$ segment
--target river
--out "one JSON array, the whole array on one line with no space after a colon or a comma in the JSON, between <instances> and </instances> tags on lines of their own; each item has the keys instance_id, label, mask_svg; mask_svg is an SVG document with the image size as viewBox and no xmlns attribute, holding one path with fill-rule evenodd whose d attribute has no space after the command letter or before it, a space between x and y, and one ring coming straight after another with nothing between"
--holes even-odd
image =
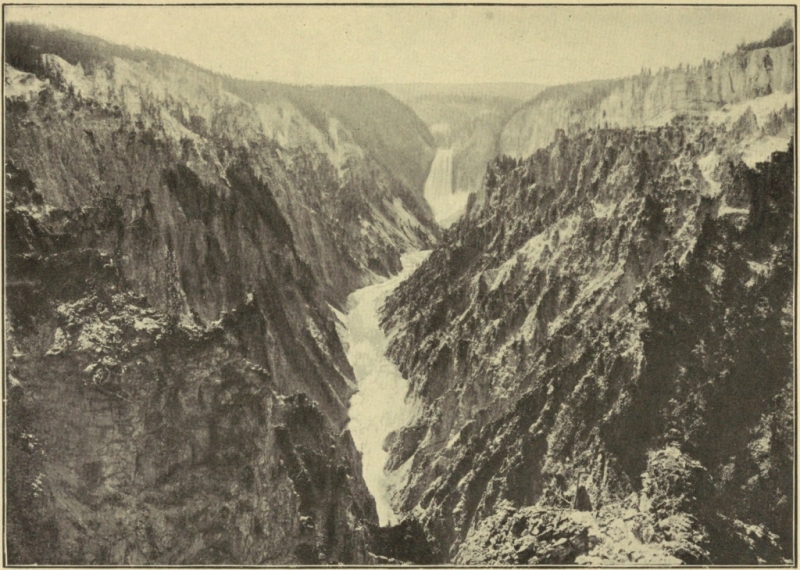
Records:
<instances>
[{"instance_id":1,"label":"river","mask_svg":"<svg viewBox=\"0 0 800 570\"><path fill-rule=\"evenodd\" d=\"M396 367L386 356L388 340L379 326L379 311L388 295L419 266L428 255L428 251L418 251L402 255L403 270L397 275L383 282L360 289L351 294L348 299L349 314L339 316L346 328L340 333L346 349L347 356L354 370L359 391L351 398L349 412L350 420L349 427L357 448L362 454L363 474L366 484L376 501L380 524L384 526L400 522L389 501L389 481L384 470L388 455L383 449L383 442L389 433L409 423L413 416L413 406L406 399L408 384Z\"/></svg>"},{"instance_id":2,"label":"river","mask_svg":"<svg viewBox=\"0 0 800 570\"><path fill-rule=\"evenodd\" d=\"M392 432L411 422L414 413L413 404L405 400L409 386L397 368L387 357L388 339L379 326L379 312L386 299L427 257L429 251L418 251L402 255L403 270L397 275L380 283L357 290L348 297L348 311L346 315L338 314L345 327L340 332L347 355L355 374L358 391L350 400L349 427L358 450L362 453L363 475L368 488L375 498L380 524L384 526L399 523L398 517L392 508L389 495L390 480L384 469L389 454L382 448L386 437ZM439 148L436 153L424 188L424 195L431 207L439 224L446 227L456 221L464 211L468 193L453 193L453 150Z\"/></svg>"}]
</instances>

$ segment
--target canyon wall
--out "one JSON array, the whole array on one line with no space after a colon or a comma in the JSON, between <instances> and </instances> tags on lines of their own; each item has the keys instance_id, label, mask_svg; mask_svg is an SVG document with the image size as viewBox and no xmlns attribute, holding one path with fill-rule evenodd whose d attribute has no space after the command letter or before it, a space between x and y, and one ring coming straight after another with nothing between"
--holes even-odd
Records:
<instances>
[{"instance_id":1,"label":"canyon wall","mask_svg":"<svg viewBox=\"0 0 800 570\"><path fill-rule=\"evenodd\" d=\"M308 264L330 302L341 305L349 292L372 281L372 274L387 276L398 271L401 252L428 246L435 240L436 225L423 196L423 186L435 152L430 132L409 108L379 89L351 87L303 87L239 80L207 72L181 60L146 51L132 50L69 32L54 32L33 26L9 25L7 62L13 71L31 73L75 101L100 107L117 115L121 122L140 131L154 130L201 177L224 177L225 170L243 151L256 176L271 178L271 190L294 235L300 257ZM61 165L40 165L38 185L48 198L74 191L70 188L54 188ZM272 172L275 159L284 165L283 171ZM73 205L86 196L72 197Z\"/></svg>"},{"instance_id":2,"label":"canyon wall","mask_svg":"<svg viewBox=\"0 0 800 570\"><path fill-rule=\"evenodd\" d=\"M613 128L593 123L611 95L569 114L573 129L539 105L519 130L518 154L543 145L527 158L499 157L485 172L483 195L385 305L383 325L392 339L388 352L412 385L408 397L421 411L411 423L388 437L395 509L419 521L443 558L458 563L592 564L779 563L792 557L793 356L794 97L789 90L793 45L749 52L728 96L734 101L702 115L681 113L663 125ZM554 108L569 109L570 97L549 100ZM735 60L708 68L718 75ZM619 90L645 80L618 81ZM768 50L773 62L771 71L763 65ZM673 103L651 107L659 114ZM663 77L688 77L671 71Z\"/></svg>"},{"instance_id":3,"label":"canyon wall","mask_svg":"<svg viewBox=\"0 0 800 570\"><path fill-rule=\"evenodd\" d=\"M301 89L239 82L155 53L129 50L71 33L15 24L5 30L6 248L7 539L9 562L31 564L299 564L372 562L378 513L362 479L360 456L346 427L349 398L356 389L329 304L341 304L352 289L399 271L401 252L431 245L438 231L420 194L432 153L427 131L405 106L375 89L298 95ZM399 122L408 159L399 167L391 153L400 139L379 136L380 128L365 132L353 117L366 104Z\"/></svg>"},{"instance_id":4,"label":"canyon wall","mask_svg":"<svg viewBox=\"0 0 800 570\"><path fill-rule=\"evenodd\" d=\"M648 71L630 78L551 87L539 93L509 119L501 132L498 153L516 157L525 157L551 143L558 128L571 135L592 128L622 128L648 125L653 126L664 125L677 115L701 115L718 109L724 105L738 103L773 93L782 93L793 99L795 80L795 50L791 28L785 42L774 41L775 47L742 47L736 53L723 56L719 61L709 61L697 67L683 66L676 69L663 69L656 73ZM775 39L787 35L775 33Z\"/></svg>"}]
</instances>

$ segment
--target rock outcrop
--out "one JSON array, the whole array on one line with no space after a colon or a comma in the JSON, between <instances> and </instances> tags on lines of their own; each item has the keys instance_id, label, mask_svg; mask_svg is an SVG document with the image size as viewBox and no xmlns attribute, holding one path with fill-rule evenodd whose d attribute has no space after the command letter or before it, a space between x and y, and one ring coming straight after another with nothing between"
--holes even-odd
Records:
<instances>
[{"instance_id":1,"label":"rock outcrop","mask_svg":"<svg viewBox=\"0 0 800 570\"><path fill-rule=\"evenodd\" d=\"M377 524L376 506L363 481L360 457L346 428L348 402L356 387L328 303L341 304L352 289L399 270L401 252L431 244L437 231L420 193L432 152L427 131L409 109L379 90L309 90L231 80L157 54L128 50L78 35L14 24L6 29L6 338L8 562L26 564L297 564L373 562L371 525ZM398 136L382 135L393 127L364 124L363 108L397 122Z\"/></svg>"},{"instance_id":2,"label":"rock outcrop","mask_svg":"<svg viewBox=\"0 0 800 570\"><path fill-rule=\"evenodd\" d=\"M414 422L391 436L389 468L396 471L395 508L417 518L447 560L462 563L542 563L639 564L780 562L792 557L792 407L794 132L793 98L784 97L794 47L748 51L734 79L750 86L736 101L704 116L682 115L659 127L589 128L571 135L556 131L556 140L527 158L500 157L486 171L483 201L447 233L423 265L387 299L383 324L392 337L388 353L411 382L410 395L421 411ZM736 61L730 58L708 69L713 80ZM562 125L537 108L537 125ZM605 97L584 108L591 115L612 99ZM763 63L768 50L773 63L768 73ZM663 78L690 76L672 71Z\"/></svg>"}]
</instances>

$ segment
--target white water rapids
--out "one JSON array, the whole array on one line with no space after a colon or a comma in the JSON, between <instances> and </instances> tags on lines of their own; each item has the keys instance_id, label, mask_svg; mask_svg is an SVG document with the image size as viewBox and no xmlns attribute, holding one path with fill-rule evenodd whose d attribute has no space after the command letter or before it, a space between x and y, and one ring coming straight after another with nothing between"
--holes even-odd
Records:
<instances>
[{"instance_id":1,"label":"white water rapids","mask_svg":"<svg viewBox=\"0 0 800 570\"><path fill-rule=\"evenodd\" d=\"M389 340L379 326L379 312L386 299L427 257L428 251L419 251L402 255L403 270L397 275L383 282L357 290L348 297L348 314L337 314L345 327L340 334L355 375L358 391L350 400L349 427L356 446L362 455L363 476L369 490L375 498L380 524L384 526L399 523L398 517L392 508L389 495L390 477L384 470L389 454L382 448L388 434L410 423L414 413L413 404L406 399L409 384L386 355ZM453 193L453 149L437 149L424 189L424 195L433 210L437 222L445 228L456 221L464 211L468 193Z\"/></svg>"},{"instance_id":2,"label":"white water rapids","mask_svg":"<svg viewBox=\"0 0 800 570\"><path fill-rule=\"evenodd\" d=\"M389 480L384 469L389 454L383 450L384 440L389 433L409 423L413 416L413 407L406 399L408 383L386 355L388 340L379 326L379 311L388 295L420 265L430 252L418 251L402 255L402 272L386 281L360 289L351 294L348 299L348 315L338 315L347 329L340 332L348 358L353 368L359 391L351 398L349 412L350 420L349 427L358 450L362 453L363 475L368 488L375 498L380 524L384 526L399 523L398 518L391 506L389 498Z\"/></svg>"},{"instance_id":3,"label":"white water rapids","mask_svg":"<svg viewBox=\"0 0 800 570\"><path fill-rule=\"evenodd\" d=\"M469 194L465 192L453 192L453 150L438 148L424 187L424 196L433 211L437 223L444 227L448 227L458 219L464 211Z\"/></svg>"}]
</instances>

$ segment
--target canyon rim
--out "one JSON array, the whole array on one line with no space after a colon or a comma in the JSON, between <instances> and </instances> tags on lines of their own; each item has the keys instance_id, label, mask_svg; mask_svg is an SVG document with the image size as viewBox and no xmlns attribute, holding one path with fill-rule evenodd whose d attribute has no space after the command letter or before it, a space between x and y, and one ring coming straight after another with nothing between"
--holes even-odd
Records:
<instances>
[{"instance_id":1,"label":"canyon rim","mask_svg":"<svg viewBox=\"0 0 800 570\"><path fill-rule=\"evenodd\" d=\"M602 566L755 565L796 568L796 14L793 6L408 5L72 6L3 5L4 566L442 566L575 565Z\"/></svg>"}]
</instances>

